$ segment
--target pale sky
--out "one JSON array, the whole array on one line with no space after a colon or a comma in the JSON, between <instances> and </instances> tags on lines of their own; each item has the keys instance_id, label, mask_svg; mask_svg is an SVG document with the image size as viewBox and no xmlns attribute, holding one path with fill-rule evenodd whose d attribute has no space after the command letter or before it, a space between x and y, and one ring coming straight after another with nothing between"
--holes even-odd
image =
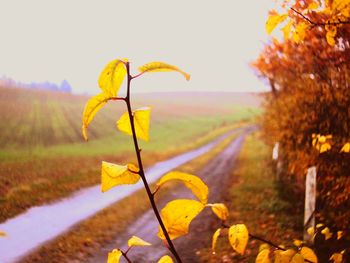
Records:
<instances>
[{"instance_id":1,"label":"pale sky","mask_svg":"<svg viewBox=\"0 0 350 263\"><path fill-rule=\"evenodd\" d=\"M0 0L1 5L0 26L1 37L0 46L0 76L5 75L21 82L39 82L48 81L59 84L63 79L67 79L72 86L75 93L86 93L95 94L99 92L97 81L99 75L105 64L116 58L129 58L135 71L137 67L151 61L163 61L177 66L191 74L191 81L187 82L177 73L156 73L145 75L134 83L134 89L141 92L158 91L260 91L268 90L263 83L256 78L247 64L257 56L268 39L264 29L268 10L275 5L273 0L151 0L61 0L57 1L45 0L22 1L18 0Z\"/></svg>"}]
</instances>

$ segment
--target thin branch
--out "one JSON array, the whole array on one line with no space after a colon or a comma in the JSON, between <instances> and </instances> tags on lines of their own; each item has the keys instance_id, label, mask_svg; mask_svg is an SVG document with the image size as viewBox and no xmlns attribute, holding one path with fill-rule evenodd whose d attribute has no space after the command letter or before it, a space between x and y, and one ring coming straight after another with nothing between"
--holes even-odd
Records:
<instances>
[{"instance_id":1,"label":"thin branch","mask_svg":"<svg viewBox=\"0 0 350 263\"><path fill-rule=\"evenodd\" d=\"M131 76L131 79L134 79L144 74L146 72L142 72L134 76Z\"/></svg>"},{"instance_id":2,"label":"thin branch","mask_svg":"<svg viewBox=\"0 0 350 263\"><path fill-rule=\"evenodd\" d=\"M138 144L138 139L137 141L135 126L132 112L130 100L130 86L132 78L130 74L130 67L129 63L126 63L127 75L128 79L127 84L127 95L125 101L127 106L130 123L135 150L137 157L139 169L139 174L144 184L144 186L153 210L156 217L163 232L167 242L169 246L169 249L176 259L178 263L182 263L182 261L176 250L174 245L172 242L163 222L159 212L155 203L154 197L151 191L148 183L146 178L140 153L141 151Z\"/></svg>"},{"instance_id":3,"label":"thin branch","mask_svg":"<svg viewBox=\"0 0 350 263\"><path fill-rule=\"evenodd\" d=\"M305 20L309 22L311 25L316 26L320 26L333 25L346 24L350 24L350 21L345 21L339 20L336 22L331 22L329 21L325 23L317 22L313 21L303 14L292 7L290 9L299 15Z\"/></svg>"},{"instance_id":4,"label":"thin branch","mask_svg":"<svg viewBox=\"0 0 350 263\"><path fill-rule=\"evenodd\" d=\"M132 261L128 258L127 253L129 250L129 249L125 252L124 252L121 250L120 250L122 254L122 256L126 259L128 263L132 263Z\"/></svg>"},{"instance_id":5,"label":"thin branch","mask_svg":"<svg viewBox=\"0 0 350 263\"><path fill-rule=\"evenodd\" d=\"M112 97L111 100L121 100L125 101L126 99L127 98L119 97Z\"/></svg>"}]
</instances>

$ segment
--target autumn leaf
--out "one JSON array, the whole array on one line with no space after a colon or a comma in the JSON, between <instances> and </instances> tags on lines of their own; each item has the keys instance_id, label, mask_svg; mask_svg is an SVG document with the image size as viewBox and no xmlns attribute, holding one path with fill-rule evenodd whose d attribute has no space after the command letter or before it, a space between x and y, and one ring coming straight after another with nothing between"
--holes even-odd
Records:
<instances>
[{"instance_id":1,"label":"autumn leaf","mask_svg":"<svg viewBox=\"0 0 350 263\"><path fill-rule=\"evenodd\" d=\"M136 236L132 236L128 241L128 245L129 247L138 246L151 246L151 244Z\"/></svg>"},{"instance_id":2,"label":"autumn leaf","mask_svg":"<svg viewBox=\"0 0 350 263\"><path fill-rule=\"evenodd\" d=\"M97 95L96 95L89 99L89 100L86 104L83 112L82 123L82 131L83 137L87 142L88 138L87 133L87 129L89 124L92 120L95 115L102 106L107 103L108 100L112 97L106 94L102 93Z\"/></svg>"},{"instance_id":3,"label":"autumn leaf","mask_svg":"<svg viewBox=\"0 0 350 263\"><path fill-rule=\"evenodd\" d=\"M296 239L293 241L293 244L297 247L298 247L302 246L303 242L303 241Z\"/></svg>"},{"instance_id":4,"label":"autumn leaf","mask_svg":"<svg viewBox=\"0 0 350 263\"><path fill-rule=\"evenodd\" d=\"M150 112L151 108L149 107L144 107L142 108L136 109L133 113L133 117L136 135L138 139L139 138L146 141L149 141L149 136L150 116ZM127 134L132 136L132 131L129 117L128 112L125 112L117 122L116 124L118 129L123 132Z\"/></svg>"},{"instance_id":5,"label":"autumn leaf","mask_svg":"<svg viewBox=\"0 0 350 263\"><path fill-rule=\"evenodd\" d=\"M327 240L331 238L333 234L328 227L326 227L320 232L325 236L325 240Z\"/></svg>"},{"instance_id":6,"label":"autumn leaf","mask_svg":"<svg viewBox=\"0 0 350 263\"><path fill-rule=\"evenodd\" d=\"M113 251L108 253L108 256L107 263L119 263L120 257L122 256L122 252L118 249L114 249Z\"/></svg>"},{"instance_id":7,"label":"autumn leaf","mask_svg":"<svg viewBox=\"0 0 350 263\"><path fill-rule=\"evenodd\" d=\"M168 203L161 211L161 216L163 220L166 229L169 235L171 240L175 239L188 233L190 224L193 219L203 210L204 206L202 203L195 200L183 199L177 199L179 200L174 200ZM158 237L164 240L166 239L160 227L159 228Z\"/></svg>"},{"instance_id":8,"label":"autumn leaf","mask_svg":"<svg viewBox=\"0 0 350 263\"><path fill-rule=\"evenodd\" d=\"M273 30L274 30L276 26L282 22L287 18L287 14L280 15L275 13L275 14L270 15L267 20L265 29L268 34L271 34Z\"/></svg>"},{"instance_id":9,"label":"autumn leaf","mask_svg":"<svg viewBox=\"0 0 350 263\"><path fill-rule=\"evenodd\" d=\"M212 250L215 255L215 249L218 237L219 237L221 232L221 228L220 228L216 230L213 235L212 240Z\"/></svg>"},{"instance_id":10,"label":"autumn leaf","mask_svg":"<svg viewBox=\"0 0 350 263\"><path fill-rule=\"evenodd\" d=\"M2 231L0 231L0 237L6 237L7 236L6 232Z\"/></svg>"},{"instance_id":11,"label":"autumn leaf","mask_svg":"<svg viewBox=\"0 0 350 263\"><path fill-rule=\"evenodd\" d=\"M344 144L340 151L340 152L349 153L350 151L350 142L348 142Z\"/></svg>"},{"instance_id":12,"label":"autumn leaf","mask_svg":"<svg viewBox=\"0 0 350 263\"><path fill-rule=\"evenodd\" d=\"M287 263L291 262L292 257L294 256L296 252L292 249L289 249L285 251L277 250L275 252L275 263Z\"/></svg>"},{"instance_id":13,"label":"autumn leaf","mask_svg":"<svg viewBox=\"0 0 350 263\"><path fill-rule=\"evenodd\" d=\"M151 62L139 67L139 71L142 72L163 72L176 71L180 73L184 76L187 81L190 80L190 75L177 67L163 62Z\"/></svg>"},{"instance_id":14,"label":"autumn leaf","mask_svg":"<svg viewBox=\"0 0 350 263\"><path fill-rule=\"evenodd\" d=\"M138 182L140 178L139 173L138 175L139 170L137 167L132 164L124 165L124 166L111 163L102 161L101 182L101 192L105 192L114 187L118 185L127 184L134 184Z\"/></svg>"},{"instance_id":15,"label":"autumn leaf","mask_svg":"<svg viewBox=\"0 0 350 263\"><path fill-rule=\"evenodd\" d=\"M331 261L332 259L333 263L342 263L343 261L343 255L340 253L334 253L330 258Z\"/></svg>"},{"instance_id":16,"label":"autumn leaf","mask_svg":"<svg viewBox=\"0 0 350 263\"><path fill-rule=\"evenodd\" d=\"M211 208L215 215L217 215L220 219L224 221L227 220L229 213L229 212L225 204L221 203L216 203L212 204L208 204L207 206L211 207Z\"/></svg>"},{"instance_id":17,"label":"autumn leaf","mask_svg":"<svg viewBox=\"0 0 350 263\"><path fill-rule=\"evenodd\" d=\"M208 186L198 177L197 176L186 173L174 171L174 172L167 173L167 174L163 176L157 184L157 187L160 187L165 183L169 181L175 180L183 182L193 193L203 204L207 204L208 194Z\"/></svg>"},{"instance_id":18,"label":"autumn leaf","mask_svg":"<svg viewBox=\"0 0 350 263\"><path fill-rule=\"evenodd\" d=\"M292 21L290 21L282 28L283 36L284 34L284 39L287 39L285 40L289 39L290 33L291 33L292 25L293 25Z\"/></svg>"},{"instance_id":19,"label":"autumn leaf","mask_svg":"<svg viewBox=\"0 0 350 263\"><path fill-rule=\"evenodd\" d=\"M157 263L173 263L173 261L171 257L167 255L163 256L162 259L161 257Z\"/></svg>"},{"instance_id":20,"label":"autumn leaf","mask_svg":"<svg viewBox=\"0 0 350 263\"><path fill-rule=\"evenodd\" d=\"M299 253L303 256L304 259L310 261L314 263L318 263L318 260L316 255L313 250L309 248L304 246L305 247L302 247Z\"/></svg>"},{"instance_id":21,"label":"autumn leaf","mask_svg":"<svg viewBox=\"0 0 350 263\"><path fill-rule=\"evenodd\" d=\"M270 260L269 255L270 251L268 247L267 249L265 249L261 250L257 256L256 261L255 259L255 263L270 263Z\"/></svg>"},{"instance_id":22,"label":"autumn leaf","mask_svg":"<svg viewBox=\"0 0 350 263\"><path fill-rule=\"evenodd\" d=\"M292 257L292 258L290 262L291 263L303 263L305 262L303 256L301 254L297 253Z\"/></svg>"},{"instance_id":23,"label":"autumn leaf","mask_svg":"<svg viewBox=\"0 0 350 263\"><path fill-rule=\"evenodd\" d=\"M293 40L297 43L299 43L304 40L306 34L306 30L308 26L309 25L305 22L301 22L295 27L295 31L293 33Z\"/></svg>"},{"instance_id":24,"label":"autumn leaf","mask_svg":"<svg viewBox=\"0 0 350 263\"><path fill-rule=\"evenodd\" d=\"M335 39L337 32L337 27L332 25L327 25L325 26L326 34L326 38L327 42L330 46L334 46L336 42L335 43Z\"/></svg>"},{"instance_id":25,"label":"autumn leaf","mask_svg":"<svg viewBox=\"0 0 350 263\"><path fill-rule=\"evenodd\" d=\"M309 10L314 10L319 8L319 3L317 2L313 2L309 4L307 8Z\"/></svg>"},{"instance_id":26,"label":"autumn leaf","mask_svg":"<svg viewBox=\"0 0 350 263\"><path fill-rule=\"evenodd\" d=\"M109 96L114 97L116 96L125 77L127 73L127 72L124 62L125 64L128 60L127 59L123 59L121 60L117 59L108 63L103 70L100 75L98 82L99 86L103 92Z\"/></svg>"},{"instance_id":27,"label":"autumn leaf","mask_svg":"<svg viewBox=\"0 0 350 263\"><path fill-rule=\"evenodd\" d=\"M228 237L229 235L229 241L233 249L237 252L242 255L244 254L245 250L248 240L249 236L247 227L243 224L236 224L238 225L234 225L229 228Z\"/></svg>"},{"instance_id":28,"label":"autumn leaf","mask_svg":"<svg viewBox=\"0 0 350 263\"><path fill-rule=\"evenodd\" d=\"M337 240L341 239L344 235L344 232L342 231L337 231Z\"/></svg>"}]
</instances>

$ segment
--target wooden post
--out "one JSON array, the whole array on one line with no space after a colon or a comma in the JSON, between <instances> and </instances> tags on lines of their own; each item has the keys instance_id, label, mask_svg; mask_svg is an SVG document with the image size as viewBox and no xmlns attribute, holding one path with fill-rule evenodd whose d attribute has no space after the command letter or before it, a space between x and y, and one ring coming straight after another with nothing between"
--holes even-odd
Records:
<instances>
[{"instance_id":1,"label":"wooden post","mask_svg":"<svg viewBox=\"0 0 350 263\"><path fill-rule=\"evenodd\" d=\"M316 167L314 166L309 168L308 167L306 179L305 196L305 201L304 222L304 241L312 242L312 238L311 236L307 234L307 229L311 227L315 227L315 217L316 195Z\"/></svg>"}]
</instances>

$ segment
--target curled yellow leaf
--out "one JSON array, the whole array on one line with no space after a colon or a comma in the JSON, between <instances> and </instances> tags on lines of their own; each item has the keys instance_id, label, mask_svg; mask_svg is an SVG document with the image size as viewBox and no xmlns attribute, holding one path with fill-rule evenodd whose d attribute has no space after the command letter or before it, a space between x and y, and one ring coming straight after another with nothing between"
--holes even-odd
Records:
<instances>
[{"instance_id":1,"label":"curled yellow leaf","mask_svg":"<svg viewBox=\"0 0 350 263\"><path fill-rule=\"evenodd\" d=\"M309 248L304 246L305 247L302 247L299 253L302 255L304 259L314 263L318 263L318 260L316 255L313 250Z\"/></svg>"},{"instance_id":2,"label":"curled yellow leaf","mask_svg":"<svg viewBox=\"0 0 350 263\"><path fill-rule=\"evenodd\" d=\"M88 141L87 130L89 124L92 120L95 115L102 106L107 103L107 101L112 98L107 94L101 93L90 98L86 104L83 112L82 121L82 134L84 139Z\"/></svg>"},{"instance_id":3,"label":"curled yellow leaf","mask_svg":"<svg viewBox=\"0 0 350 263\"><path fill-rule=\"evenodd\" d=\"M124 62L125 64L128 60L127 59L123 59L121 60L117 59L108 63L103 70L100 75L98 82L100 88L102 89L103 93L107 94L112 97L116 96L125 77L127 73L127 72Z\"/></svg>"},{"instance_id":4,"label":"curled yellow leaf","mask_svg":"<svg viewBox=\"0 0 350 263\"><path fill-rule=\"evenodd\" d=\"M269 16L267 22L266 20L266 24L265 28L267 33L270 34L274 30L276 26L282 22L287 18L287 14L280 15L278 14L273 14Z\"/></svg>"},{"instance_id":5,"label":"curled yellow leaf","mask_svg":"<svg viewBox=\"0 0 350 263\"><path fill-rule=\"evenodd\" d=\"M261 250L257 256L255 263L270 263L270 260L269 255L270 251L268 247L267 249L265 249Z\"/></svg>"},{"instance_id":6,"label":"curled yellow leaf","mask_svg":"<svg viewBox=\"0 0 350 263\"><path fill-rule=\"evenodd\" d=\"M119 263L120 259L121 255L122 257L122 252L118 249L114 249L113 251L108 253L108 256L107 263Z\"/></svg>"},{"instance_id":7,"label":"curled yellow leaf","mask_svg":"<svg viewBox=\"0 0 350 263\"><path fill-rule=\"evenodd\" d=\"M247 227L243 224L238 224L230 227L228 233L229 241L233 249L240 254L243 255L245 251L246 246L248 242L249 235Z\"/></svg>"},{"instance_id":8,"label":"curled yellow leaf","mask_svg":"<svg viewBox=\"0 0 350 263\"><path fill-rule=\"evenodd\" d=\"M133 117L136 136L136 137L146 141L149 141L149 134L150 118L150 114L151 108L149 107L143 107L133 111ZM128 112L125 112L120 118L117 122L116 124L118 129L123 132L127 134L132 136L132 130Z\"/></svg>"},{"instance_id":9,"label":"curled yellow leaf","mask_svg":"<svg viewBox=\"0 0 350 263\"><path fill-rule=\"evenodd\" d=\"M139 71L142 72L163 72L176 71L180 73L184 76L187 81L190 80L190 75L177 67L163 62L151 62L139 67Z\"/></svg>"},{"instance_id":10,"label":"curled yellow leaf","mask_svg":"<svg viewBox=\"0 0 350 263\"><path fill-rule=\"evenodd\" d=\"M171 257L167 255L163 256L162 259L161 257L157 263L173 263L173 261Z\"/></svg>"},{"instance_id":11,"label":"curled yellow leaf","mask_svg":"<svg viewBox=\"0 0 350 263\"><path fill-rule=\"evenodd\" d=\"M177 199L179 200L174 200L168 203L161 211L161 216L163 220L166 229L169 235L171 240L175 239L188 233L190 224L193 219L203 210L204 206L202 203L195 200L183 199ZM164 234L160 227L159 228L158 237L165 241Z\"/></svg>"},{"instance_id":12,"label":"curled yellow leaf","mask_svg":"<svg viewBox=\"0 0 350 263\"><path fill-rule=\"evenodd\" d=\"M157 186L158 187L169 181L176 180L183 182L193 193L203 204L207 204L208 194L208 186L198 177L197 176L181 172L174 171L166 174L158 181Z\"/></svg>"},{"instance_id":13,"label":"curled yellow leaf","mask_svg":"<svg viewBox=\"0 0 350 263\"><path fill-rule=\"evenodd\" d=\"M229 213L229 212L225 204L221 203L215 203L213 204L209 204L206 206L210 206L215 215L217 215L220 219L224 221L227 220Z\"/></svg>"},{"instance_id":14,"label":"curled yellow leaf","mask_svg":"<svg viewBox=\"0 0 350 263\"><path fill-rule=\"evenodd\" d=\"M340 151L340 152L349 153L350 151L350 142L348 142L344 144Z\"/></svg>"},{"instance_id":15,"label":"curled yellow leaf","mask_svg":"<svg viewBox=\"0 0 350 263\"><path fill-rule=\"evenodd\" d=\"M139 171L138 167L137 167L132 164L124 165L124 166L111 163L102 161L101 182L101 192L105 192L114 187L118 185L127 184L134 184L138 182L140 178L140 177L138 173Z\"/></svg>"},{"instance_id":16,"label":"curled yellow leaf","mask_svg":"<svg viewBox=\"0 0 350 263\"><path fill-rule=\"evenodd\" d=\"M212 249L214 255L215 253L215 249L218 237L219 237L221 232L221 228L220 228L216 230L213 235L212 240Z\"/></svg>"},{"instance_id":17,"label":"curled yellow leaf","mask_svg":"<svg viewBox=\"0 0 350 263\"><path fill-rule=\"evenodd\" d=\"M128 245L129 247L138 246L151 246L151 244L140 238L136 236L132 236L128 241Z\"/></svg>"}]
</instances>

